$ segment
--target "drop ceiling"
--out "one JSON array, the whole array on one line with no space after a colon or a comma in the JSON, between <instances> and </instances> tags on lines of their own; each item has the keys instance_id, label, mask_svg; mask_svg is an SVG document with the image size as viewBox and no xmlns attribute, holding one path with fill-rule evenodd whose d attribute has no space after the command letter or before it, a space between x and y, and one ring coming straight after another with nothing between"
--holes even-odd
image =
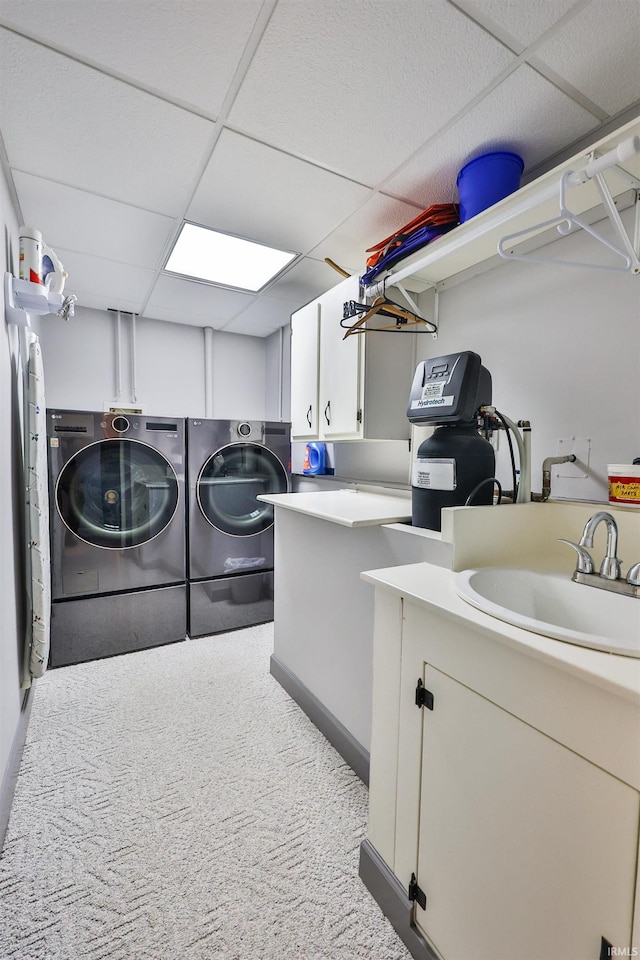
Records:
<instances>
[{"instance_id":1,"label":"drop ceiling","mask_svg":"<svg viewBox=\"0 0 640 960\"><path fill-rule=\"evenodd\" d=\"M21 222L39 228L68 271L67 288L83 307L128 311L146 317L264 338L289 322L290 313L341 279L324 261L329 257L350 273L363 273L366 248L406 223L428 204L456 200L455 175L468 158L492 148L516 150L525 159L525 182L574 144L637 112L640 101L640 2L631 0L230 0L0 0L0 151ZM284 273L257 295L185 280L163 272L164 263L184 219L299 254Z\"/></svg>"}]
</instances>

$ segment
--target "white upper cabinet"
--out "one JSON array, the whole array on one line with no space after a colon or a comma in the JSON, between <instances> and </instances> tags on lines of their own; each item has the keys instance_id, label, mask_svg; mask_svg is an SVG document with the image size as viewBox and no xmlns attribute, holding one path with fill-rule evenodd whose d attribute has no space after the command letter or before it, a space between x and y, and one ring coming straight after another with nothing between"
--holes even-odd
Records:
<instances>
[{"instance_id":1,"label":"white upper cabinet","mask_svg":"<svg viewBox=\"0 0 640 960\"><path fill-rule=\"evenodd\" d=\"M415 363L415 335L407 332L374 332L355 334L345 337L346 328L341 325L345 301L359 301L359 279L354 276L345 279L312 303L292 315L291 388L292 439L352 440L357 439L409 439L410 431L406 411Z\"/></svg>"},{"instance_id":2,"label":"white upper cabinet","mask_svg":"<svg viewBox=\"0 0 640 960\"><path fill-rule=\"evenodd\" d=\"M362 435L362 400L361 381L363 373L362 336L351 336L344 340L345 330L340 324L343 314L343 302L358 299L359 287L358 276L346 279L320 298L320 339L319 402L320 429L325 439L356 438Z\"/></svg>"},{"instance_id":3,"label":"white upper cabinet","mask_svg":"<svg viewBox=\"0 0 640 960\"><path fill-rule=\"evenodd\" d=\"M314 439L318 437L318 377L319 325L319 301L314 301L293 314L291 320L292 331L291 348L291 384L292 404L291 408L292 436L307 439Z\"/></svg>"}]
</instances>

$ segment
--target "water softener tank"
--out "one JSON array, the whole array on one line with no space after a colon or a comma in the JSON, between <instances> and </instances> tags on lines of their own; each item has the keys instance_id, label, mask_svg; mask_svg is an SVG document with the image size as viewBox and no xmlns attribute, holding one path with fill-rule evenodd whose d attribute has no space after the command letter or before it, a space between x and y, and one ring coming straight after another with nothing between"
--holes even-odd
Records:
<instances>
[{"instance_id":1,"label":"water softener tank","mask_svg":"<svg viewBox=\"0 0 640 960\"><path fill-rule=\"evenodd\" d=\"M495 457L492 445L479 434L475 424L439 426L432 436L424 441L418 449L412 468L412 525L435 530L441 530L441 508L464 504L470 496L473 505L492 504L493 490L492 479L495 473Z\"/></svg>"},{"instance_id":2,"label":"water softener tank","mask_svg":"<svg viewBox=\"0 0 640 960\"><path fill-rule=\"evenodd\" d=\"M478 433L477 413L480 406L489 405L492 400L491 377L476 353L467 351L422 361L417 367L412 386L407 414L410 422L437 427L433 435L420 445L412 465L412 525L435 530L441 530L441 508L469 504L492 504L495 469L495 455L492 445Z\"/></svg>"}]
</instances>

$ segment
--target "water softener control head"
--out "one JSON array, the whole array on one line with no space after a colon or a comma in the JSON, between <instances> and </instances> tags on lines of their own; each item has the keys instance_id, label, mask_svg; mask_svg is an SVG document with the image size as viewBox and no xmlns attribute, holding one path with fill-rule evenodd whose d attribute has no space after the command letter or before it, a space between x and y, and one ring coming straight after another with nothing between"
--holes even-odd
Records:
<instances>
[{"instance_id":1,"label":"water softener control head","mask_svg":"<svg viewBox=\"0 0 640 960\"><path fill-rule=\"evenodd\" d=\"M407 412L409 421L417 424L438 425L472 423L479 407L492 403L492 384L490 372L481 364L481 357L471 350L421 361L418 365L413 379Z\"/></svg>"}]
</instances>

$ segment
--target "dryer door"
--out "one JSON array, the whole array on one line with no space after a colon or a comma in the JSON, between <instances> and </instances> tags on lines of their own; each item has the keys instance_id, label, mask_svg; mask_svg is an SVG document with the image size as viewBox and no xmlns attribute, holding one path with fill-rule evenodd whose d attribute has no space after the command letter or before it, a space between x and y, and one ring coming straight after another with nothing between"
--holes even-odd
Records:
<instances>
[{"instance_id":1,"label":"dryer door","mask_svg":"<svg viewBox=\"0 0 640 960\"><path fill-rule=\"evenodd\" d=\"M286 469L276 455L264 446L247 441L224 446L210 456L201 469L196 486L196 494L200 510L205 519L215 528L225 534L238 537L247 537L261 533L273 526L273 506L255 499L260 494L272 494L288 492L288 482Z\"/></svg>"},{"instance_id":2,"label":"dryer door","mask_svg":"<svg viewBox=\"0 0 640 960\"><path fill-rule=\"evenodd\" d=\"M55 503L60 516L67 528L79 539L94 546L110 549L137 547L153 539L169 525L177 509L179 496L178 479L172 466L159 451L139 441L120 438L100 441L82 449L67 462L60 473L55 489Z\"/></svg>"}]
</instances>

